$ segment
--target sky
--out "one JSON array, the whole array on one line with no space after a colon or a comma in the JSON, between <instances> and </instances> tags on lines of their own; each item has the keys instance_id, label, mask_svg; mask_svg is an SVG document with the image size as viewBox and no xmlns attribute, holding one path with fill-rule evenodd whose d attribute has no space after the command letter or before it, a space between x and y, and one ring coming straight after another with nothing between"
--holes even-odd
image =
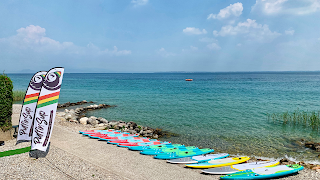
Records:
<instances>
[{"instance_id":1,"label":"sky","mask_svg":"<svg viewBox=\"0 0 320 180\"><path fill-rule=\"evenodd\" d=\"M84 73L88 72L117 73L183 72L227 72L250 71L320 71L320 0L200 0L95 0L57 0L53 1L33 0L0 0L0 70L6 73L27 73L50 69L54 67L65 67L65 73Z\"/></svg>"}]
</instances>

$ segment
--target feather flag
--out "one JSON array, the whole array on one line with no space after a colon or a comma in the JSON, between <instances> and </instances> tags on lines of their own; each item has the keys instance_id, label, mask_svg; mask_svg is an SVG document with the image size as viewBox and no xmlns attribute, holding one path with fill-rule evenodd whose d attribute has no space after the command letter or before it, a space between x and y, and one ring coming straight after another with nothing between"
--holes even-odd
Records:
<instances>
[{"instance_id":1,"label":"feather flag","mask_svg":"<svg viewBox=\"0 0 320 180\"><path fill-rule=\"evenodd\" d=\"M17 144L20 142L31 141L32 132L33 128L32 127L36 108L39 94L44 80L45 76L48 73L45 71L40 71L33 75L33 76L31 80L27 89L20 115L18 132L17 139Z\"/></svg>"},{"instance_id":2,"label":"feather flag","mask_svg":"<svg viewBox=\"0 0 320 180\"><path fill-rule=\"evenodd\" d=\"M37 107L34 119L34 123L32 137L31 150L35 150L46 151L49 143L56 113L57 107L60 91L64 70L64 68L57 67L48 71L43 83L38 100Z\"/></svg>"}]
</instances>

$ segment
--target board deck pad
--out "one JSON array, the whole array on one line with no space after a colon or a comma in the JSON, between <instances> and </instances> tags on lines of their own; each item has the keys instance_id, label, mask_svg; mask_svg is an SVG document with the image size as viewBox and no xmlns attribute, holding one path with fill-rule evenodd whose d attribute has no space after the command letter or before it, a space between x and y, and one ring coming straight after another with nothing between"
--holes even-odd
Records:
<instances>
[{"instance_id":1,"label":"board deck pad","mask_svg":"<svg viewBox=\"0 0 320 180\"><path fill-rule=\"evenodd\" d=\"M273 160L275 161L265 161L255 162L240 164L235 164L237 165L219 167L214 168L206 169L202 171L203 173L212 174L229 174L234 173L245 170L249 169L265 167L274 166L279 164L279 161Z\"/></svg>"}]
</instances>

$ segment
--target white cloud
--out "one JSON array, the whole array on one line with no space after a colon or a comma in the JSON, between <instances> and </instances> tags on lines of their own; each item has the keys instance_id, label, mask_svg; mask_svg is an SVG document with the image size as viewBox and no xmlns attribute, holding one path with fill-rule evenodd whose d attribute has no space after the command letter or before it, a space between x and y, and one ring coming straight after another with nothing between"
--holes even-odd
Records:
<instances>
[{"instance_id":1,"label":"white cloud","mask_svg":"<svg viewBox=\"0 0 320 180\"><path fill-rule=\"evenodd\" d=\"M17 34L13 36L6 38L0 38L0 45L10 49L12 51L18 51L22 50L45 53L48 54L53 54L62 53L67 54L100 55L115 55L117 56L122 55L126 55L131 54L131 50L123 50L119 51L115 45L113 50L104 49L106 50L100 50L100 48L90 43L85 47L76 46L71 42L63 42L61 43L46 36L46 29L39 26L30 25L25 28L21 28L17 30Z\"/></svg>"},{"instance_id":2,"label":"white cloud","mask_svg":"<svg viewBox=\"0 0 320 180\"><path fill-rule=\"evenodd\" d=\"M98 47L91 43L90 42L87 46L88 49L96 55L116 55L114 56L126 55L131 54L131 51L129 50L120 50L120 52L116 46L115 47L114 45L113 50L106 49L102 50Z\"/></svg>"},{"instance_id":3,"label":"white cloud","mask_svg":"<svg viewBox=\"0 0 320 180\"><path fill-rule=\"evenodd\" d=\"M218 31L214 30L213 33L213 34L215 37L219 36L219 35Z\"/></svg>"},{"instance_id":4,"label":"white cloud","mask_svg":"<svg viewBox=\"0 0 320 180\"><path fill-rule=\"evenodd\" d=\"M198 28L192 27L188 27L184 29L183 28L183 32L186 34L191 35L195 34L194 35L206 34L207 32L204 28L202 31Z\"/></svg>"},{"instance_id":5,"label":"white cloud","mask_svg":"<svg viewBox=\"0 0 320 180\"><path fill-rule=\"evenodd\" d=\"M267 15L281 14L300 15L308 14L313 13L320 10L320 1L318 0L268 0L256 0L256 4L252 7L252 11L260 13L261 12Z\"/></svg>"},{"instance_id":6,"label":"white cloud","mask_svg":"<svg viewBox=\"0 0 320 180\"><path fill-rule=\"evenodd\" d=\"M220 50L221 48L219 45L215 43L210 43L212 44L208 44L207 47L212 50Z\"/></svg>"},{"instance_id":7,"label":"white cloud","mask_svg":"<svg viewBox=\"0 0 320 180\"><path fill-rule=\"evenodd\" d=\"M213 42L217 42L217 40L213 38L210 38L207 37L199 39L200 42L207 42L208 43Z\"/></svg>"},{"instance_id":8,"label":"white cloud","mask_svg":"<svg viewBox=\"0 0 320 180\"><path fill-rule=\"evenodd\" d=\"M190 46L190 49L194 51L198 50L198 47Z\"/></svg>"},{"instance_id":9,"label":"white cloud","mask_svg":"<svg viewBox=\"0 0 320 180\"><path fill-rule=\"evenodd\" d=\"M220 32L216 31L212 31L215 36L229 36L242 35L249 40L256 41L271 41L275 38L281 35L281 34L277 32L273 32L269 29L268 25L264 24L264 25L256 23L256 21L255 20L247 19L247 21L243 22L239 22L236 26L228 25L221 28Z\"/></svg>"},{"instance_id":10,"label":"white cloud","mask_svg":"<svg viewBox=\"0 0 320 180\"><path fill-rule=\"evenodd\" d=\"M238 43L237 46L240 47L243 45L240 43Z\"/></svg>"},{"instance_id":11,"label":"white cloud","mask_svg":"<svg viewBox=\"0 0 320 180\"><path fill-rule=\"evenodd\" d=\"M148 0L133 0L130 2L134 4L134 7L142 6L147 4L148 2Z\"/></svg>"},{"instance_id":12,"label":"white cloud","mask_svg":"<svg viewBox=\"0 0 320 180\"><path fill-rule=\"evenodd\" d=\"M238 3L232 4L231 4L225 8L220 10L221 11L217 14L211 14L206 18L209 19L217 19L221 20L233 17L238 17L242 14L243 8L242 3L236 2Z\"/></svg>"},{"instance_id":13,"label":"white cloud","mask_svg":"<svg viewBox=\"0 0 320 180\"><path fill-rule=\"evenodd\" d=\"M168 52L163 48L159 48L161 49L157 50L157 53L162 56L164 57L175 56L176 54Z\"/></svg>"},{"instance_id":14,"label":"white cloud","mask_svg":"<svg viewBox=\"0 0 320 180\"><path fill-rule=\"evenodd\" d=\"M285 34L288 35L294 35L295 30L294 30L291 28L287 29L289 30L285 30Z\"/></svg>"}]
</instances>

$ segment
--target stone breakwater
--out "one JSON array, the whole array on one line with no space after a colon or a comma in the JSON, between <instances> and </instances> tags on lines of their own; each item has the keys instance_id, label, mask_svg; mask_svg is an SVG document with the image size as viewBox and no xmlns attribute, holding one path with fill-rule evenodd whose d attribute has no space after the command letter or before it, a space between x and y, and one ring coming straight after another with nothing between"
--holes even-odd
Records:
<instances>
[{"instance_id":1,"label":"stone breakwater","mask_svg":"<svg viewBox=\"0 0 320 180\"><path fill-rule=\"evenodd\" d=\"M128 132L132 134L139 134L139 136L147 137L156 139L165 136L177 136L177 134L167 132L157 128L155 129L148 127L141 126L136 123L132 121L128 122L122 121L108 120L104 118L100 117L90 116L91 117L86 117L85 112L87 111L105 108L116 107L109 105L105 104L101 104L97 105L96 104L85 107L82 107L74 109L70 109L70 110L67 109L66 108L64 112L57 112L57 118L58 118L62 121L66 121L75 123L79 123L85 125L91 125L92 127L93 128L102 130L105 129L113 129L120 130L124 132ZM68 107L70 106L65 106L65 104L59 107ZM76 104L74 103L67 103L70 104Z\"/></svg>"},{"instance_id":2,"label":"stone breakwater","mask_svg":"<svg viewBox=\"0 0 320 180\"><path fill-rule=\"evenodd\" d=\"M86 102L88 101L84 100L82 101L81 101L73 103L69 102L63 104L59 104L58 103L57 108L69 107L72 106L81 105L89 103L95 103L92 101Z\"/></svg>"}]
</instances>

